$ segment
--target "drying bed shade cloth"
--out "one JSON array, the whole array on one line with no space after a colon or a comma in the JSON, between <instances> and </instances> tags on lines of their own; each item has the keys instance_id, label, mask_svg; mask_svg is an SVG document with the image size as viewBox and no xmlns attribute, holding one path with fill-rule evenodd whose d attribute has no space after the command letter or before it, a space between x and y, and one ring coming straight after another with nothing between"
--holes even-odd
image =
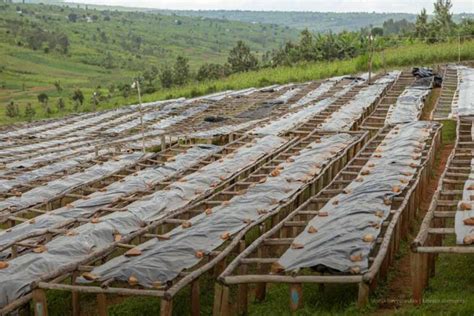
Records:
<instances>
[{"instance_id":1,"label":"drying bed shade cloth","mask_svg":"<svg viewBox=\"0 0 474 316\"><path fill-rule=\"evenodd\" d=\"M158 119L162 119L166 117L171 116L174 110L176 105L180 105L184 102L177 102L177 104L172 104L165 106L161 109L149 111L143 115L143 123L145 124L148 122L153 121ZM142 120L138 117L132 120L108 129L104 131L105 134L116 133L120 133L127 130L140 126ZM137 114L134 115L137 116Z\"/></svg>"},{"instance_id":2,"label":"drying bed shade cloth","mask_svg":"<svg viewBox=\"0 0 474 316\"><path fill-rule=\"evenodd\" d=\"M71 159L71 157L75 157L84 153L90 152L94 152L97 150L97 146L84 144L83 146L74 149L68 148L64 149L59 152L51 152L47 153L37 156L20 160L15 161L5 164L6 169L11 170L25 168L29 168L33 167L38 164L42 164L60 160ZM108 151L103 149L97 151L98 156L107 152Z\"/></svg>"},{"instance_id":3,"label":"drying bed shade cloth","mask_svg":"<svg viewBox=\"0 0 474 316\"><path fill-rule=\"evenodd\" d=\"M16 241L22 240L32 234L37 235L41 233L46 233L48 229L63 227L78 218L88 218L94 215L98 210L111 204L117 201L122 197L129 196L138 192L143 192L148 190L160 182L170 178L217 152L221 147L213 145L197 145L184 152L175 156L172 161L168 161L161 165L146 168L128 176L119 181L115 182L104 188L103 192L99 191L89 195L86 199L79 199L66 206L36 217L33 222L24 222L0 233L0 247ZM0 256L5 255L9 254L0 254Z\"/></svg>"},{"instance_id":4,"label":"drying bed shade cloth","mask_svg":"<svg viewBox=\"0 0 474 316\"><path fill-rule=\"evenodd\" d=\"M49 164L43 167L16 175L9 179L0 179L0 193L8 191L15 187L20 185L27 184L38 179L56 174L63 171L66 171L72 168L76 167L85 162L91 161L97 157L95 153L91 153L75 157L70 159Z\"/></svg>"},{"instance_id":5,"label":"drying bed shade cloth","mask_svg":"<svg viewBox=\"0 0 474 316\"><path fill-rule=\"evenodd\" d=\"M433 79L432 77L428 78L421 78L416 80L411 86L407 87L401 95L397 99L396 103L390 106L385 123L386 125L390 125L408 122L413 122L419 120L424 103L425 97L430 93Z\"/></svg>"},{"instance_id":6,"label":"drying bed shade cloth","mask_svg":"<svg viewBox=\"0 0 474 316\"><path fill-rule=\"evenodd\" d=\"M474 116L474 68L462 67L458 67L458 102L457 100L458 108L458 116Z\"/></svg>"},{"instance_id":7,"label":"drying bed shade cloth","mask_svg":"<svg viewBox=\"0 0 474 316\"><path fill-rule=\"evenodd\" d=\"M329 80L322 83L315 89L311 91L299 100L290 106L290 108L294 108L303 106L307 105L312 102L313 102L331 89L337 82L337 80Z\"/></svg>"},{"instance_id":8,"label":"drying bed shade cloth","mask_svg":"<svg viewBox=\"0 0 474 316\"><path fill-rule=\"evenodd\" d=\"M138 152L134 153L121 155L113 159L100 164L95 165L85 170L60 179L55 180L26 192L19 196L10 197L0 202L0 215L6 215L9 213L8 209L14 210L18 210L33 206L40 203L46 202L53 198L83 185L99 180L104 177L112 175L122 169L133 165L139 161L151 155Z\"/></svg>"},{"instance_id":9,"label":"drying bed shade cloth","mask_svg":"<svg viewBox=\"0 0 474 316\"><path fill-rule=\"evenodd\" d=\"M397 125L392 129L369 159L359 174L357 179L349 184L342 193L337 195L331 199L319 210L319 214L327 212L327 216L317 216L310 220L303 232L294 239L292 246L283 254L275 265L277 270L283 270L287 272L297 271L302 268L314 268L321 272L328 271L338 273L365 273L369 266L369 254L375 245L377 237L381 232L381 223L389 217L391 208L390 201L396 196L400 195L415 175L417 167L421 165L421 151L426 147L426 143L433 128L437 128L439 124L426 122L416 122Z\"/></svg>"},{"instance_id":10,"label":"drying bed shade cloth","mask_svg":"<svg viewBox=\"0 0 474 316\"><path fill-rule=\"evenodd\" d=\"M325 110L331 105L340 97L348 92L355 86L364 82L365 81L353 80L349 84L345 85L342 89L332 96L310 105L302 108L296 112L287 114L276 120L274 120L264 126L258 127L252 130L251 133L261 135L277 135L290 130L298 125L307 121L313 116Z\"/></svg>"},{"instance_id":11,"label":"drying bed shade cloth","mask_svg":"<svg viewBox=\"0 0 474 316\"><path fill-rule=\"evenodd\" d=\"M76 131L80 131L82 129L86 126L91 126L95 124L99 123L105 120L111 119L117 116L124 115L132 110L129 108L124 108L100 113L96 116L90 117L86 120L82 120L68 125L64 126L51 130L47 130L39 133L34 136L39 137L49 137L63 135Z\"/></svg>"},{"instance_id":12,"label":"drying bed shade cloth","mask_svg":"<svg viewBox=\"0 0 474 316\"><path fill-rule=\"evenodd\" d=\"M211 214L204 213L190 219L191 227L187 228L177 227L166 235L170 238L166 240L153 239L136 247L141 250L141 255L134 257L119 256L91 271L92 275L96 276L101 281L113 278L118 281L127 281L130 276L136 277L139 284L145 287L153 287L156 283L163 284L176 278L181 271L192 267L199 263L202 259L196 256L197 252L209 253L223 244L227 238L222 236L233 236L254 222L266 217L269 213L276 212L281 204L287 201L319 174L321 170L351 144L357 138L346 133L322 137L320 142L314 142L279 165L275 170L280 170L278 174L272 173L267 177L265 182L249 187L245 193L234 197L225 204L213 208ZM79 278L77 282L88 282L82 278Z\"/></svg>"},{"instance_id":13,"label":"drying bed shade cloth","mask_svg":"<svg viewBox=\"0 0 474 316\"><path fill-rule=\"evenodd\" d=\"M361 89L354 98L335 112L323 122L319 128L322 130L332 131L345 130L349 130L357 119L361 117L367 108L374 104L387 88L391 84L398 78L401 72L399 71L394 71L384 76L376 81L371 85Z\"/></svg>"},{"instance_id":14,"label":"drying bed shade cloth","mask_svg":"<svg viewBox=\"0 0 474 316\"><path fill-rule=\"evenodd\" d=\"M464 185L463 192L462 200L458 204L457 209L455 215L455 224L456 244L470 244L474 243L474 203L471 198L474 194L474 159L471 159L470 173L468 178Z\"/></svg>"},{"instance_id":15,"label":"drying bed shade cloth","mask_svg":"<svg viewBox=\"0 0 474 316\"><path fill-rule=\"evenodd\" d=\"M291 98L295 97L296 95L302 91L302 88L296 86L291 88L285 92L281 95L274 99L268 100L263 103L265 104L272 105L276 105L287 104Z\"/></svg>"},{"instance_id":16,"label":"drying bed shade cloth","mask_svg":"<svg viewBox=\"0 0 474 316\"><path fill-rule=\"evenodd\" d=\"M87 142L80 143L85 140L85 137L75 136L73 137L69 137L62 139L56 139L35 143L29 144L25 144L14 147L10 147L4 148L0 150L0 157L6 155L10 154L15 154L21 156L22 152L25 155L30 155L37 152L38 150L51 148L56 150L57 149L65 149L77 144L79 145L83 144L87 144ZM4 158L0 158L0 163L8 160L11 158L6 157Z\"/></svg>"},{"instance_id":17,"label":"drying bed shade cloth","mask_svg":"<svg viewBox=\"0 0 474 316\"><path fill-rule=\"evenodd\" d=\"M0 139L7 139L15 137L20 137L25 135L32 134L46 130L56 128L64 125L70 123L86 119L95 115L97 113L85 113L87 114L82 114L68 118L42 124L35 126L26 127L17 129L12 131L4 132L0 133Z\"/></svg>"},{"instance_id":18,"label":"drying bed shade cloth","mask_svg":"<svg viewBox=\"0 0 474 316\"><path fill-rule=\"evenodd\" d=\"M2 163L8 168L30 167L37 163L52 160L57 160L70 154L83 152L86 150L92 150L102 142L98 139L93 140L81 137L68 137L59 141L51 142L50 146L46 144L44 148L40 143L35 144L25 145L24 148L18 147L19 148L6 149L4 152L10 155L0 158L0 163Z\"/></svg>"},{"instance_id":19,"label":"drying bed shade cloth","mask_svg":"<svg viewBox=\"0 0 474 316\"><path fill-rule=\"evenodd\" d=\"M124 236L140 229L148 222L166 217L170 213L188 205L213 190L215 186L230 178L253 162L273 152L289 142L285 138L273 136L267 136L255 140L255 142L239 148L234 152L205 166L197 171L182 178L165 189L154 193L129 205L126 211L111 213L99 218L97 223L87 223L74 229L74 234L58 236L45 245L46 251L39 253L27 253L9 261L8 268L0 270L0 308L17 299L31 291L31 283L40 279L46 274L56 272L67 264L77 264L90 257L92 252L101 250L113 244L117 234Z\"/></svg>"}]
</instances>

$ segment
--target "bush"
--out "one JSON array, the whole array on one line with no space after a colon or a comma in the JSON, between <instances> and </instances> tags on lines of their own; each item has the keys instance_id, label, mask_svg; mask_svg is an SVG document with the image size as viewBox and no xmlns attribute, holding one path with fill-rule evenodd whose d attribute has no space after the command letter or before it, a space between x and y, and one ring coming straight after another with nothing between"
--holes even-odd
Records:
<instances>
[{"instance_id":1,"label":"bush","mask_svg":"<svg viewBox=\"0 0 474 316\"><path fill-rule=\"evenodd\" d=\"M18 116L19 116L19 110L18 105L13 102L15 101L11 101L11 102L7 104L6 109L6 116L10 118L14 118Z\"/></svg>"},{"instance_id":2,"label":"bush","mask_svg":"<svg viewBox=\"0 0 474 316\"><path fill-rule=\"evenodd\" d=\"M31 103L27 103L25 109L24 115L28 122L31 122L36 114L36 112L34 108L32 107Z\"/></svg>"}]
</instances>

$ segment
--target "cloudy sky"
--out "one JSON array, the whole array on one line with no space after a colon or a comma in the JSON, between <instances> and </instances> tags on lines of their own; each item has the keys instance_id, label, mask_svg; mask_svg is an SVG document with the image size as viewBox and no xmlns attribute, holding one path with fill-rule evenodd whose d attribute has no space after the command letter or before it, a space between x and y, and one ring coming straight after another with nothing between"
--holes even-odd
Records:
<instances>
[{"instance_id":1,"label":"cloudy sky","mask_svg":"<svg viewBox=\"0 0 474 316\"><path fill-rule=\"evenodd\" d=\"M290 11L301 11L344 12L352 11L377 12L397 12L418 13L423 7L427 8L428 12L432 12L434 0L398 0L394 1L386 0L136 0L132 1L122 0L76 0L75 2L141 7L167 9L215 10L220 9L235 10L267 10ZM454 13L465 12L474 13L474 0L452 0Z\"/></svg>"}]
</instances>

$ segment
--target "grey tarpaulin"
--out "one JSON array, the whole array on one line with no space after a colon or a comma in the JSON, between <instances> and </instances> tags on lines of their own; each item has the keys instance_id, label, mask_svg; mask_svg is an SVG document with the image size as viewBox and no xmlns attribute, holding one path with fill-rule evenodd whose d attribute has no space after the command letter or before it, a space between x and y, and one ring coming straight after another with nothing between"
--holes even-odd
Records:
<instances>
[{"instance_id":1,"label":"grey tarpaulin","mask_svg":"<svg viewBox=\"0 0 474 316\"><path fill-rule=\"evenodd\" d=\"M315 89L311 91L299 100L290 106L290 108L294 108L307 105L312 102L313 102L325 93L329 91L337 82L337 80L329 80L322 83Z\"/></svg>"},{"instance_id":2,"label":"grey tarpaulin","mask_svg":"<svg viewBox=\"0 0 474 316\"><path fill-rule=\"evenodd\" d=\"M66 206L36 217L34 222L26 222L13 227L7 231L0 232L0 246L3 246L14 241L23 239L29 235L44 232L48 229L61 227L77 218L85 218L90 217L101 208L105 207L117 201L122 197L149 190L151 188L158 183L178 174L203 159L208 157L220 149L220 146L208 145L197 145L175 156L173 161L168 161L162 165L152 166L124 178L105 187L105 192L100 191L89 195L86 199L79 199Z\"/></svg>"},{"instance_id":3,"label":"grey tarpaulin","mask_svg":"<svg viewBox=\"0 0 474 316\"><path fill-rule=\"evenodd\" d=\"M274 136L267 136L256 140L256 142L240 148L222 159L207 165L196 172L184 177L179 181L174 183L166 190L156 192L149 196L130 204L127 211L111 213L101 218L97 224L87 223L76 228L74 236L59 236L46 244L47 251L40 253L28 253L10 260L8 268L0 270L0 308L30 291L31 282L39 279L42 275L55 271L65 265L83 260L93 251L102 249L114 242L114 238L116 234L126 235L143 227L145 222L165 217L169 213L187 205L212 190L213 188L243 169L252 162L277 149L288 142L286 139Z\"/></svg>"},{"instance_id":4,"label":"grey tarpaulin","mask_svg":"<svg viewBox=\"0 0 474 316\"><path fill-rule=\"evenodd\" d=\"M402 94L397 99L396 103L390 107L387 116L385 123L389 125L415 121L419 119L424 103L425 98L430 92L433 78L419 78L411 86L406 88Z\"/></svg>"},{"instance_id":5,"label":"grey tarpaulin","mask_svg":"<svg viewBox=\"0 0 474 316\"><path fill-rule=\"evenodd\" d=\"M474 115L474 68L463 67L459 66L458 69L458 88L457 92L458 98L457 104L459 116L470 116Z\"/></svg>"},{"instance_id":6,"label":"grey tarpaulin","mask_svg":"<svg viewBox=\"0 0 474 316\"><path fill-rule=\"evenodd\" d=\"M397 80L401 72L399 71L395 71L389 73L376 81L371 85L364 88L351 100L340 108L339 110L335 112L323 122L319 128L323 130L335 131L340 130L349 130L357 119L361 117L367 108L374 104L390 84Z\"/></svg>"},{"instance_id":7,"label":"grey tarpaulin","mask_svg":"<svg viewBox=\"0 0 474 316\"><path fill-rule=\"evenodd\" d=\"M356 138L347 134L337 134L330 136L323 137L319 143L313 142L300 152L293 155L289 161L279 164L282 168L280 174L274 177L269 176L264 183L260 183L250 188L242 195L233 197L228 204L215 207L210 215L204 214L199 215L188 221L193 225L188 228L177 227L168 234L169 240L153 239L137 247L142 251L141 255L133 258L121 256L115 258L105 264L94 269L91 273L97 276L99 281L111 278L120 281L127 281L130 276L136 276L139 284L145 287L152 287L154 282L162 284L175 278L181 271L197 264L201 259L195 256L197 251L209 253L224 243L223 234L235 235L247 226L249 220L254 221L277 209L280 204L292 196L317 174ZM77 282L85 282L81 277Z\"/></svg>"},{"instance_id":8,"label":"grey tarpaulin","mask_svg":"<svg viewBox=\"0 0 474 316\"><path fill-rule=\"evenodd\" d=\"M70 117L64 119L58 120L51 122L49 122L35 126L29 126L11 131L0 133L0 139L6 139L12 137L18 137L23 136L29 134L33 134L44 130L56 128L60 126L78 121L87 119L95 115L97 113L85 113Z\"/></svg>"},{"instance_id":9,"label":"grey tarpaulin","mask_svg":"<svg viewBox=\"0 0 474 316\"><path fill-rule=\"evenodd\" d=\"M48 137L68 134L68 133L76 131L80 131L84 126L90 126L103 121L103 120L107 120L123 114L127 113L132 110L129 108L121 108L119 109L113 110L101 113L95 116L91 117L86 120L79 121L74 123L59 127L53 130L48 130L35 134L36 137Z\"/></svg>"},{"instance_id":10,"label":"grey tarpaulin","mask_svg":"<svg viewBox=\"0 0 474 316\"><path fill-rule=\"evenodd\" d=\"M80 145L80 141L84 141L85 137L79 137L73 136L75 137L69 137L61 139L55 139L42 142L35 143L29 144L25 144L15 147L10 147L4 148L0 150L0 156L7 155L15 154L17 156L21 156L22 152L25 155L31 155L32 152L36 152L42 149L46 149L50 147L54 147L54 149L69 148L71 144L76 145L77 143ZM10 159L12 159L8 157L0 158L0 162L4 162ZM88 142L84 142L85 145Z\"/></svg>"},{"instance_id":11,"label":"grey tarpaulin","mask_svg":"<svg viewBox=\"0 0 474 316\"><path fill-rule=\"evenodd\" d=\"M11 170L20 168L29 168L37 164L42 163L61 160L62 159L70 159L79 155L83 153L92 152L98 149L94 146L85 144L79 148L61 150L60 152L54 152L46 153L36 157L28 158L22 160L14 161L5 164L6 169ZM98 156L105 154L108 150L98 150Z\"/></svg>"},{"instance_id":12,"label":"grey tarpaulin","mask_svg":"<svg viewBox=\"0 0 474 316\"><path fill-rule=\"evenodd\" d=\"M396 125L385 138L365 165L359 174L357 180L351 182L344 192L330 199L319 212L327 212L328 216L316 216L308 224L303 232L294 239L293 243L302 246L297 249L289 248L281 257L278 262L287 272L312 267L322 272L328 269L333 272L349 273L356 265L362 273L366 272L369 266L368 255L375 245L377 236L381 233L381 224L390 214L391 207L387 201L391 201L394 197L400 194L414 176L417 167L421 162L421 152L425 146L431 130L439 124L427 122L416 122ZM315 228L316 232L308 231L311 226Z\"/></svg>"},{"instance_id":13,"label":"grey tarpaulin","mask_svg":"<svg viewBox=\"0 0 474 316\"><path fill-rule=\"evenodd\" d=\"M172 116L160 121L156 124L152 124L150 127L154 129L164 129L170 126L178 123L186 119L204 111L209 108L209 104L200 104L185 110L180 115Z\"/></svg>"},{"instance_id":14,"label":"grey tarpaulin","mask_svg":"<svg viewBox=\"0 0 474 316\"><path fill-rule=\"evenodd\" d=\"M7 215L10 213L8 209L17 210L23 209L40 203L48 201L48 200L82 185L95 181L119 171L121 169L131 165L151 154L144 154L140 152L134 152L136 153L126 154L116 157L116 160L110 160L103 163L95 165L85 170L57 180L52 181L44 185L35 188L22 194L22 196L8 198L0 202L0 211L7 210L0 213L0 215Z\"/></svg>"},{"instance_id":15,"label":"grey tarpaulin","mask_svg":"<svg viewBox=\"0 0 474 316\"><path fill-rule=\"evenodd\" d=\"M456 244L463 244L466 237L474 238L474 211L466 208L465 205L469 205L469 208L473 208L474 204L471 197L474 196L474 159L471 159L471 169L468 180L464 184L462 200L458 204L457 210L455 216L455 224Z\"/></svg>"},{"instance_id":16,"label":"grey tarpaulin","mask_svg":"<svg viewBox=\"0 0 474 316\"><path fill-rule=\"evenodd\" d=\"M60 172L70 170L70 169L80 165L82 163L87 162L92 160L96 157L95 153L86 154L63 161L60 161L55 163L49 164L43 167L16 175L12 178L6 179L0 179L0 192L6 192L17 186L29 183L41 178L53 175Z\"/></svg>"},{"instance_id":17,"label":"grey tarpaulin","mask_svg":"<svg viewBox=\"0 0 474 316\"><path fill-rule=\"evenodd\" d=\"M295 112L287 114L276 120L270 122L264 126L253 129L251 133L262 135L276 135L288 131L302 123L306 122L314 115L323 111L336 101L338 97L342 96L349 91L356 85L360 84L364 81L353 80L339 91L335 95L305 107Z\"/></svg>"},{"instance_id":18,"label":"grey tarpaulin","mask_svg":"<svg viewBox=\"0 0 474 316\"><path fill-rule=\"evenodd\" d=\"M264 104L275 105L287 104L289 100L302 91L302 88L296 86L291 88L281 95L274 99L265 101Z\"/></svg>"}]
</instances>

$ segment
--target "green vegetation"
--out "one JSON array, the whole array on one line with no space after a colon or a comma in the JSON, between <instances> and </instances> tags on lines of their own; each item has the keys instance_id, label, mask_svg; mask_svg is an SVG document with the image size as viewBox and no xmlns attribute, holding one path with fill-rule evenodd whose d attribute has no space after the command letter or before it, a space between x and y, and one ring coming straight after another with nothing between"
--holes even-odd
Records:
<instances>
[{"instance_id":1,"label":"green vegetation","mask_svg":"<svg viewBox=\"0 0 474 316\"><path fill-rule=\"evenodd\" d=\"M159 87L155 69L161 70L167 65L174 64L178 55L189 61L189 71L193 74L199 66L209 61L216 63L225 63L229 52L239 40L244 40L256 56L262 56L267 50L276 49L288 40L297 38L298 31L277 26L256 25L239 22L161 15L156 13L85 9L54 5L0 3L0 103L2 107L0 123L13 122L4 118L6 105L12 100L19 104L21 114L29 101L38 114L35 118L47 117L47 107L43 108L37 98L42 92L48 96L50 105L55 105L60 97L64 101L64 111L50 106L51 117L63 115L74 110L74 102L71 97L76 89L80 89L84 96L84 105L77 108L82 111L92 109L91 95L95 92L100 93L98 109L104 101L121 103L119 98L130 94L128 87L134 77L150 74L154 87ZM23 116L15 121L27 119Z\"/></svg>"},{"instance_id":2,"label":"green vegetation","mask_svg":"<svg viewBox=\"0 0 474 316\"><path fill-rule=\"evenodd\" d=\"M420 47L418 43L448 42L456 34L474 36L474 22L466 20L456 26L450 13L451 5L449 0L437 0L433 21L428 21L425 10L421 13L415 25L388 20L382 28L369 28L356 32L314 34L307 30L301 32L299 40L295 42L295 31L272 25L251 25L235 22L161 15L143 12L124 12L105 10L70 8L66 6L0 4L0 33L0 71L2 75L0 82L0 102L6 105L15 102L0 115L0 124L37 118L61 116L71 112L97 110L135 102L136 91L130 87L132 81L139 80L145 100L150 100L186 96L191 97L226 89L317 79L339 74L365 71L369 57L374 52L399 46L399 60L380 62L375 67L405 66L422 62L453 61L456 52L449 46L450 58L434 56L428 46ZM411 50L418 49L425 55L420 60ZM400 38L394 34L402 31L409 37ZM29 102L34 111L24 109ZM471 44L463 43L463 51ZM150 32L154 27L161 32ZM341 62L326 64L337 59ZM391 59L389 49L386 58ZM212 57L212 64L206 61ZM290 68L280 66L296 66Z\"/></svg>"},{"instance_id":3,"label":"green vegetation","mask_svg":"<svg viewBox=\"0 0 474 316\"><path fill-rule=\"evenodd\" d=\"M339 60L331 62L302 63L294 66L285 66L274 68L268 68L242 73L237 73L221 79L202 82L193 82L184 86L161 89L151 94L146 94L143 98L144 102L181 97L190 97L230 89L241 89L251 87L259 87L275 83L301 82L334 76L367 71L367 56L363 55L359 57L345 60ZM388 69L392 69L416 65L423 65L427 66L439 63L454 61L458 60L458 50L456 42L433 44L416 44L387 49L375 54L373 66L374 70ZM116 95L109 100L98 104L98 109L104 109L116 107L122 105L138 103L135 93L124 98L122 95ZM461 60L474 60L474 41L465 41L461 47ZM13 119L6 117L4 111L0 115L0 123L9 123L26 119L23 117ZM37 117L47 117L40 107L35 105L34 108L37 113ZM84 94L92 95L93 89L86 88L78 90ZM65 112L55 112L51 116L63 116ZM52 89L50 98L59 96ZM103 88L99 91L111 92ZM85 105L86 109L90 109L90 105ZM19 109L22 114L24 109Z\"/></svg>"},{"instance_id":4,"label":"green vegetation","mask_svg":"<svg viewBox=\"0 0 474 316\"><path fill-rule=\"evenodd\" d=\"M308 28L312 31L319 32L328 32L329 29L334 32L353 31L370 26L381 27L388 21L405 21L409 23L414 23L416 19L416 14L398 13L375 13L357 12L345 13L323 12L290 12L268 11L237 11L217 10L207 11L205 10L193 11L158 10L163 14L187 16L239 21L253 23L278 24L302 30ZM473 18L474 14L458 14L454 16L454 20L458 22L462 19L462 16Z\"/></svg>"}]
</instances>

